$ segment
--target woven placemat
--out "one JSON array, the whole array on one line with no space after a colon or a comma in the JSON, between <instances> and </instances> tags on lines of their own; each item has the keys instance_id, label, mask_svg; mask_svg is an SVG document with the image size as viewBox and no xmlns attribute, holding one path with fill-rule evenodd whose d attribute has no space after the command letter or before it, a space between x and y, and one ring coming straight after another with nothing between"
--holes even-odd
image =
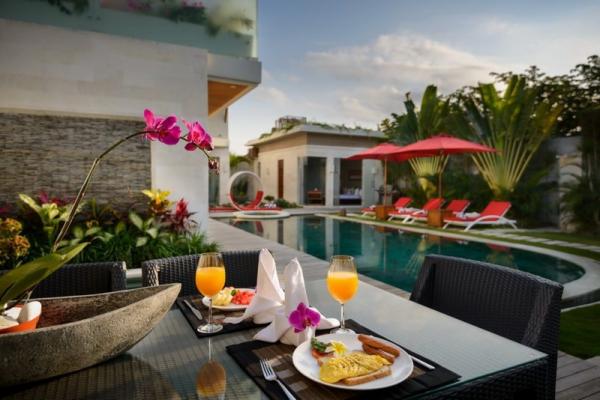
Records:
<instances>
[{"instance_id":1,"label":"woven placemat","mask_svg":"<svg viewBox=\"0 0 600 400\"><path fill-rule=\"evenodd\" d=\"M225 312L213 308L213 322L223 324L223 329L214 333L202 333L197 330L198 327L207 323L209 312L208 308L202 302L202 296L198 295L193 295L191 296L185 296L177 298L176 303L177 305L196 334L200 338L218 335L264 326L262 325L255 324L251 319L243 321L237 324L231 324L223 323L223 319L227 317L237 317L243 315L243 311L237 311ZM203 317L202 321L198 320L196 317L184 303L184 300L187 300L193 304L201 313Z\"/></svg>"},{"instance_id":2,"label":"woven placemat","mask_svg":"<svg viewBox=\"0 0 600 400\"><path fill-rule=\"evenodd\" d=\"M457 380L460 376L438 364L405 348L408 353L436 367L431 371L421 367L416 363L411 377L403 382L390 388L375 390L369 392L336 389L321 385L301 375L293 365L292 354L295 348L281 343L269 343L258 341L251 341L226 347L228 352L238 364L271 399L286 399L285 395L277 383L266 381L263 376L259 363L260 358L268 359L279 377L298 400L342 400L372 398L382 399L401 399ZM382 337L352 320L348 320L345 325L358 333L369 334L378 337Z\"/></svg>"}]
</instances>

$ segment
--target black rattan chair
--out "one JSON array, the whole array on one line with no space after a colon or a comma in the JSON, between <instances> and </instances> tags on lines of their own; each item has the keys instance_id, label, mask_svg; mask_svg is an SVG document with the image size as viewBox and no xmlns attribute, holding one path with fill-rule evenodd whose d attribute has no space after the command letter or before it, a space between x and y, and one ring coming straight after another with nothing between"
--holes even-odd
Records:
<instances>
[{"instance_id":1,"label":"black rattan chair","mask_svg":"<svg viewBox=\"0 0 600 400\"><path fill-rule=\"evenodd\" d=\"M62 267L51 275L36 287L32 294L32 298L69 296L84 295L114 291L126 289L126 266L124 262L100 262L94 263L68 264Z\"/></svg>"},{"instance_id":2,"label":"black rattan chair","mask_svg":"<svg viewBox=\"0 0 600 400\"><path fill-rule=\"evenodd\" d=\"M192 255L173 257L146 261L142 263L142 282L143 286L154 286L160 284L178 282L182 284L181 296L198 294L198 290L195 286L195 272L200 255ZM258 262L260 250L250 250L248 251L236 251L222 252L224 262L226 270L226 286L243 287L255 287L257 278Z\"/></svg>"},{"instance_id":3,"label":"black rattan chair","mask_svg":"<svg viewBox=\"0 0 600 400\"><path fill-rule=\"evenodd\" d=\"M555 282L521 271L496 265L458 258L432 255L426 257L410 298L411 300L451 316L538 350L549 355L549 367L545 377L546 385L545 398L554 398L561 302L563 286Z\"/></svg>"}]
</instances>

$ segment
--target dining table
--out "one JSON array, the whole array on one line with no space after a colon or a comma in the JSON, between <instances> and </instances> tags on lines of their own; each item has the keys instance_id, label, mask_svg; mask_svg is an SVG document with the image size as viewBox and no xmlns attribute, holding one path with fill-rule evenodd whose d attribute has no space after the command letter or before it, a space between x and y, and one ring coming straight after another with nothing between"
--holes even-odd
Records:
<instances>
[{"instance_id":1,"label":"dining table","mask_svg":"<svg viewBox=\"0 0 600 400\"><path fill-rule=\"evenodd\" d=\"M272 393L269 397L227 352L227 347L253 340L253 336L260 328L254 327L250 329L207 337L198 337L178 307L173 306L158 325L142 340L122 355L92 367L63 376L15 387L0 389L0 397L8 399L193 399L207 398L244 399L265 399L275 397ZM521 391L531 394L532 398L547 398L552 396L546 392L548 358L546 354L411 301L361 281L355 297L344 306L346 316L400 346L437 363L459 375L458 379L444 385L412 395L410 399L433 398L500 398L503 394ZM337 317L340 305L330 297L324 280L306 281L310 305L317 308L326 316ZM201 387L207 379L219 388L209 393ZM279 398L286 399L282 391Z\"/></svg>"}]
</instances>

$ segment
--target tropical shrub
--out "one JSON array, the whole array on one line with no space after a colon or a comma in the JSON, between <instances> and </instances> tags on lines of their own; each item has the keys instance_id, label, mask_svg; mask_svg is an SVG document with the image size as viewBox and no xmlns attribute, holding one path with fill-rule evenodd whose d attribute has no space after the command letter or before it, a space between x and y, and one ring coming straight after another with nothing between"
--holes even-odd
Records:
<instances>
[{"instance_id":1,"label":"tropical shrub","mask_svg":"<svg viewBox=\"0 0 600 400\"><path fill-rule=\"evenodd\" d=\"M462 101L469 125L475 138L487 145L496 149L497 153L473 153L472 159L497 199L507 199L517 186L531 160L543 142L554 132L563 108L549 97L539 101L539 88L528 87L524 78L513 76L504 91L500 93L493 84L480 84L475 90L473 95L464 97Z\"/></svg>"},{"instance_id":2,"label":"tropical shrub","mask_svg":"<svg viewBox=\"0 0 600 400\"><path fill-rule=\"evenodd\" d=\"M380 125L380 129L387 135L390 140L400 145L404 145L442 133L445 129L445 122L450 112L449 102L439 97L437 93L437 87L433 85L428 85L424 92L419 112L410 96L407 92L405 103L406 113L401 115L393 113L390 119L384 119ZM427 197L433 197L436 191L436 177L444 170L448 159L447 155L437 157L415 158L408 161L417 179L419 185Z\"/></svg>"}]
</instances>

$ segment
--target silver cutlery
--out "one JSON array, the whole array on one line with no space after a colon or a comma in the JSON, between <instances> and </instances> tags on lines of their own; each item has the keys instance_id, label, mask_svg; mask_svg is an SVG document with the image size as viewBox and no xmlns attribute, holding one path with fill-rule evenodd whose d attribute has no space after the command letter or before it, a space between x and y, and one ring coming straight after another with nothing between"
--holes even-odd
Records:
<instances>
[{"instance_id":1,"label":"silver cutlery","mask_svg":"<svg viewBox=\"0 0 600 400\"><path fill-rule=\"evenodd\" d=\"M435 367L409 354L409 357L415 362L421 365L430 370L435 370Z\"/></svg>"},{"instance_id":2,"label":"silver cutlery","mask_svg":"<svg viewBox=\"0 0 600 400\"><path fill-rule=\"evenodd\" d=\"M284 385L277 377L268 360L264 359L261 359L260 362L261 367L264 377L267 381L276 381L280 386L286 395L289 400L295 400L295 398Z\"/></svg>"},{"instance_id":3,"label":"silver cutlery","mask_svg":"<svg viewBox=\"0 0 600 400\"><path fill-rule=\"evenodd\" d=\"M190 310L199 321L203 321L203 317L200 311L187 300L183 300L184 303Z\"/></svg>"}]
</instances>

